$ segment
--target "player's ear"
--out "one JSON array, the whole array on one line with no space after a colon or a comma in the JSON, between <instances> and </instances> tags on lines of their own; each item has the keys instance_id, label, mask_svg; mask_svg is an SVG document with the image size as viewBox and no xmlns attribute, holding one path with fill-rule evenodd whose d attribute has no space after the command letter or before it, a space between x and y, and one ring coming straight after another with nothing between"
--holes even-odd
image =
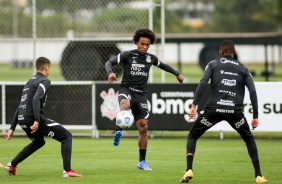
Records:
<instances>
[{"instance_id":1,"label":"player's ear","mask_svg":"<svg viewBox=\"0 0 282 184\"><path fill-rule=\"evenodd\" d=\"M223 52L222 49L219 49L219 55L222 56L223 56Z\"/></svg>"}]
</instances>

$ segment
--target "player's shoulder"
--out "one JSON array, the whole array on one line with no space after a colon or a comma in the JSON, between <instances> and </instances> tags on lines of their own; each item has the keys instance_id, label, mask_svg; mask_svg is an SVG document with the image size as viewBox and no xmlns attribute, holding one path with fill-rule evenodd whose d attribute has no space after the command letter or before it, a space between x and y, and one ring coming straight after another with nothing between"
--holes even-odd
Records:
<instances>
[{"instance_id":1,"label":"player's shoulder","mask_svg":"<svg viewBox=\"0 0 282 184\"><path fill-rule=\"evenodd\" d=\"M50 85L51 84L51 80L46 77L43 75L38 75L38 76L37 80L38 78L37 82L39 83L43 83L47 85Z\"/></svg>"}]
</instances>

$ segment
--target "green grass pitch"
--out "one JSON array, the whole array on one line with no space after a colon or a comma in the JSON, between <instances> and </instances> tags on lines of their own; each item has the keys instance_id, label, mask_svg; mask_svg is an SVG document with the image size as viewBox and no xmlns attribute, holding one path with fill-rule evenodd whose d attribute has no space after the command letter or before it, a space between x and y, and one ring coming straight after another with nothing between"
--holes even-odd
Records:
<instances>
[{"instance_id":1,"label":"green grass pitch","mask_svg":"<svg viewBox=\"0 0 282 184\"><path fill-rule=\"evenodd\" d=\"M18 165L17 170L18 176L10 176L3 169L0 173L1 183L48 183L52 184L61 183L74 183L78 184L82 183L113 184L129 184L133 183L142 184L169 184L178 183L184 173L186 165L185 152L186 146L186 138L150 138L148 142L147 162L153 171L143 171L136 168L138 157L138 149L137 138L124 137L118 147L112 146L112 138L102 138L98 139L90 138L79 138L75 137L73 140L72 163L72 168L85 177L81 178L62 178L62 161L60 153L60 144L56 141L46 137L46 143L44 147ZM223 140L202 138L198 142L194 163L194 178L188 183L201 184L242 184L255 183L254 171L244 143L241 139L225 139ZM281 155L282 151L281 140L258 139L257 144L259 152L261 167L263 174L267 177L268 183L281 183L282 159ZM5 164L8 162L26 145L30 142L28 138L24 137L15 137L8 141L3 138L0 141L1 148L0 151L0 163Z\"/></svg>"}]
</instances>

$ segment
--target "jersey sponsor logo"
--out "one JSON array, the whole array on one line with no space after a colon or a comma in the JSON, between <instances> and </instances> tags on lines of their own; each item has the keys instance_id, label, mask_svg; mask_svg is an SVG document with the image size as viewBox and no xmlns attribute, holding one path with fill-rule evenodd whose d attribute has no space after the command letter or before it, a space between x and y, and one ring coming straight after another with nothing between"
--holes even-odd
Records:
<instances>
[{"instance_id":1,"label":"jersey sponsor logo","mask_svg":"<svg viewBox=\"0 0 282 184\"><path fill-rule=\"evenodd\" d=\"M218 106L219 105L230 106L235 106L234 102L230 100L226 100L220 99L220 101L217 101Z\"/></svg>"},{"instance_id":2,"label":"jersey sponsor logo","mask_svg":"<svg viewBox=\"0 0 282 184\"><path fill-rule=\"evenodd\" d=\"M242 126L245 122L244 118L243 117L242 119L234 124L237 129L241 128L239 127Z\"/></svg>"},{"instance_id":3,"label":"jersey sponsor logo","mask_svg":"<svg viewBox=\"0 0 282 184\"><path fill-rule=\"evenodd\" d=\"M130 87L128 88L133 91L142 93L144 91ZM130 95L129 96L131 99Z\"/></svg>"},{"instance_id":4,"label":"jersey sponsor logo","mask_svg":"<svg viewBox=\"0 0 282 184\"><path fill-rule=\"evenodd\" d=\"M50 131L48 134L49 137L53 138L55 134L54 132Z\"/></svg>"},{"instance_id":5,"label":"jersey sponsor logo","mask_svg":"<svg viewBox=\"0 0 282 184\"><path fill-rule=\"evenodd\" d=\"M148 109L148 104L146 103L140 103L140 107L144 109Z\"/></svg>"},{"instance_id":6,"label":"jersey sponsor logo","mask_svg":"<svg viewBox=\"0 0 282 184\"><path fill-rule=\"evenodd\" d=\"M18 115L18 120L24 120L24 116L22 115Z\"/></svg>"},{"instance_id":7,"label":"jersey sponsor logo","mask_svg":"<svg viewBox=\"0 0 282 184\"><path fill-rule=\"evenodd\" d=\"M213 125L213 124L209 122L206 118L203 118L200 122L206 126L208 127L212 127Z\"/></svg>"},{"instance_id":8,"label":"jersey sponsor logo","mask_svg":"<svg viewBox=\"0 0 282 184\"><path fill-rule=\"evenodd\" d=\"M134 63L131 65L131 70L132 68L133 67L135 67L138 68L136 67L140 68L144 68L146 66L143 64L136 64Z\"/></svg>"},{"instance_id":9,"label":"jersey sponsor logo","mask_svg":"<svg viewBox=\"0 0 282 184\"><path fill-rule=\"evenodd\" d=\"M151 61L151 56L149 55L147 55L146 60L149 64Z\"/></svg>"},{"instance_id":10,"label":"jersey sponsor logo","mask_svg":"<svg viewBox=\"0 0 282 184\"><path fill-rule=\"evenodd\" d=\"M221 63L225 64L229 64L230 63L231 64L238 65L240 64L231 60L229 60L225 58L221 58L220 61Z\"/></svg>"},{"instance_id":11,"label":"jersey sponsor logo","mask_svg":"<svg viewBox=\"0 0 282 184\"><path fill-rule=\"evenodd\" d=\"M116 117L117 113L120 111L118 99L118 91L116 94L115 91L113 88L109 88L108 91L108 93L104 91L101 92L100 95L102 99L105 99L100 107L101 113L102 113L102 117L106 117L112 120Z\"/></svg>"},{"instance_id":12,"label":"jersey sponsor logo","mask_svg":"<svg viewBox=\"0 0 282 184\"><path fill-rule=\"evenodd\" d=\"M132 64L131 69L131 73L130 71L131 75L136 76L146 76L147 78L148 74L148 73L144 71L142 71L142 67L143 68L146 66L143 64Z\"/></svg>"},{"instance_id":13,"label":"jersey sponsor logo","mask_svg":"<svg viewBox=\"0 0 282 184\"><path fill-rule=\"evenodd\" d=\"M219 90L219 93L224 93L232 97L236 97L236 93L234 92L229 91L225 90Z\"/></svg>"},{"instance_id":14,"label":"jersey sponsor logo","mask_svg":"<svg viewBox=\"0 0 282 184\"><path fill-rule=\"evenodd\" d=\"M135 60L134 59L132 63L135 64L138 62ZM134 58L134 57L133 56L133 58Z\"/></svg>"},{"instance_id":15,"label":"jersey sponsor logo","mask_svg":"<svg viewBox=\"0 0 282 184\"><path fill-rule=\"evenodd\" d=\"M19 108L24 109L26 108L26 105L20 105Z\"/></svg>"},{"instance_id":16,"label":"jersey sponsor logo","mask_svg":"<svg viewBox=\"0 0 282 184\"><path fill-rule=\"evenodd\" d=\"M24 102L27 98L27 94L23 95L21 98L21 102Z\"/></svg>"},{"instance_id":17,"label":"jersey sponsor logo","mask_svg":"<svg viewBox=\"0 0 282 184\"><path fill-rule=\"evenodd\" d=\"M234 110L222 109L216 109L216 112L223 113L225 113L234 114Z\"/></svg>"},{"instance_id":18,"label":"jersey sponsor logo","mask_svg":"<svg viewBox=\"0 0 282 184\"><path fill-rule=\"evenodd\" d=\"M236 80L234 79L224 79L220 82L223 84L227 86L236 86Z\"/></svg>"},{"instance_id":19,"label":"jersey sponsor logo","mask_svg":"<svg viewBox=\"0 0 282 184\"><path fill-rule=\"evenodd\" d=\"M238 76L238 73L229 72L223 71L225 70L220 70L220 73L223 74L227 75Z\"/></svg>"}]
</instances>

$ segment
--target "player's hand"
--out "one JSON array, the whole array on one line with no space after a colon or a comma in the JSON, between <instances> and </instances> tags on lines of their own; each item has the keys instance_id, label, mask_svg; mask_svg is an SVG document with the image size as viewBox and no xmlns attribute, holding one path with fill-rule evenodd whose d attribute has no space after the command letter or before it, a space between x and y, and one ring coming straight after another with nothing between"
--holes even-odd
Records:
<instances>
[{"instance_id":1,"label":"player's hand","mask_svg":"<svg viewBox=\"0 0 282 184\"><path fill-rule=\"evenodd\" d=\"M194 121L195 121L195 120L197 117L196 118L197 114L196 109L196 105L194 104L191 105L190 113L188 121L188 122L192 121L190 122Z\"/></svg>"},{"instance_id":2,"label":"player's hand","mask_svg":"<svg viewBox=\"0 0 282 184\"><path fill-rule=\"evenodd\" d=\"M253 130L258 127L259 123L258 119L256 118L257 119L253 119L251 124L252 126L252 130Z\"/></svg>"},{"instance_id":3,"label":"player's hand","mask_svg":"<svg viewBox=\"0 0 282 184\"><path fill-rule=\"evenodd\" d=\"M12 138L13 134L14 131L12 130L10 130L6 133L5 138L6 140L10 140Z\"/></svg>"},{"instance_id":4,"label":"player's hand","mask_svg":"<svg viewBox=\"0 0 282 184\"><path fill-rule=\"evenodd\" d=\"M182 84L184 80L184 78L180 73L177 77L177 81L178 80L180 84Z\"/></svg>"},{"instance_id":5,"label":"player's hand","mask_svg":"<svg viewBox=\"0 0 282 184\"><path fill-rule=\"evenodd\" d=\"M115 73L110 73L108 76L108 81L111 83L115 81L116 81L117 76L116 75Z\"/></svg>"},{"instance_id":6,"label":"player's hand","mask_svg":"<svg viewBox=\"0 0 282 184\"><path fill-rule=\"evenodd\" d=\"M34 120L34 124L29 128L33 131L30 133L33 133L37 131L38 130L39 122L35 121Z\"/></svg>"}]
</instances>

